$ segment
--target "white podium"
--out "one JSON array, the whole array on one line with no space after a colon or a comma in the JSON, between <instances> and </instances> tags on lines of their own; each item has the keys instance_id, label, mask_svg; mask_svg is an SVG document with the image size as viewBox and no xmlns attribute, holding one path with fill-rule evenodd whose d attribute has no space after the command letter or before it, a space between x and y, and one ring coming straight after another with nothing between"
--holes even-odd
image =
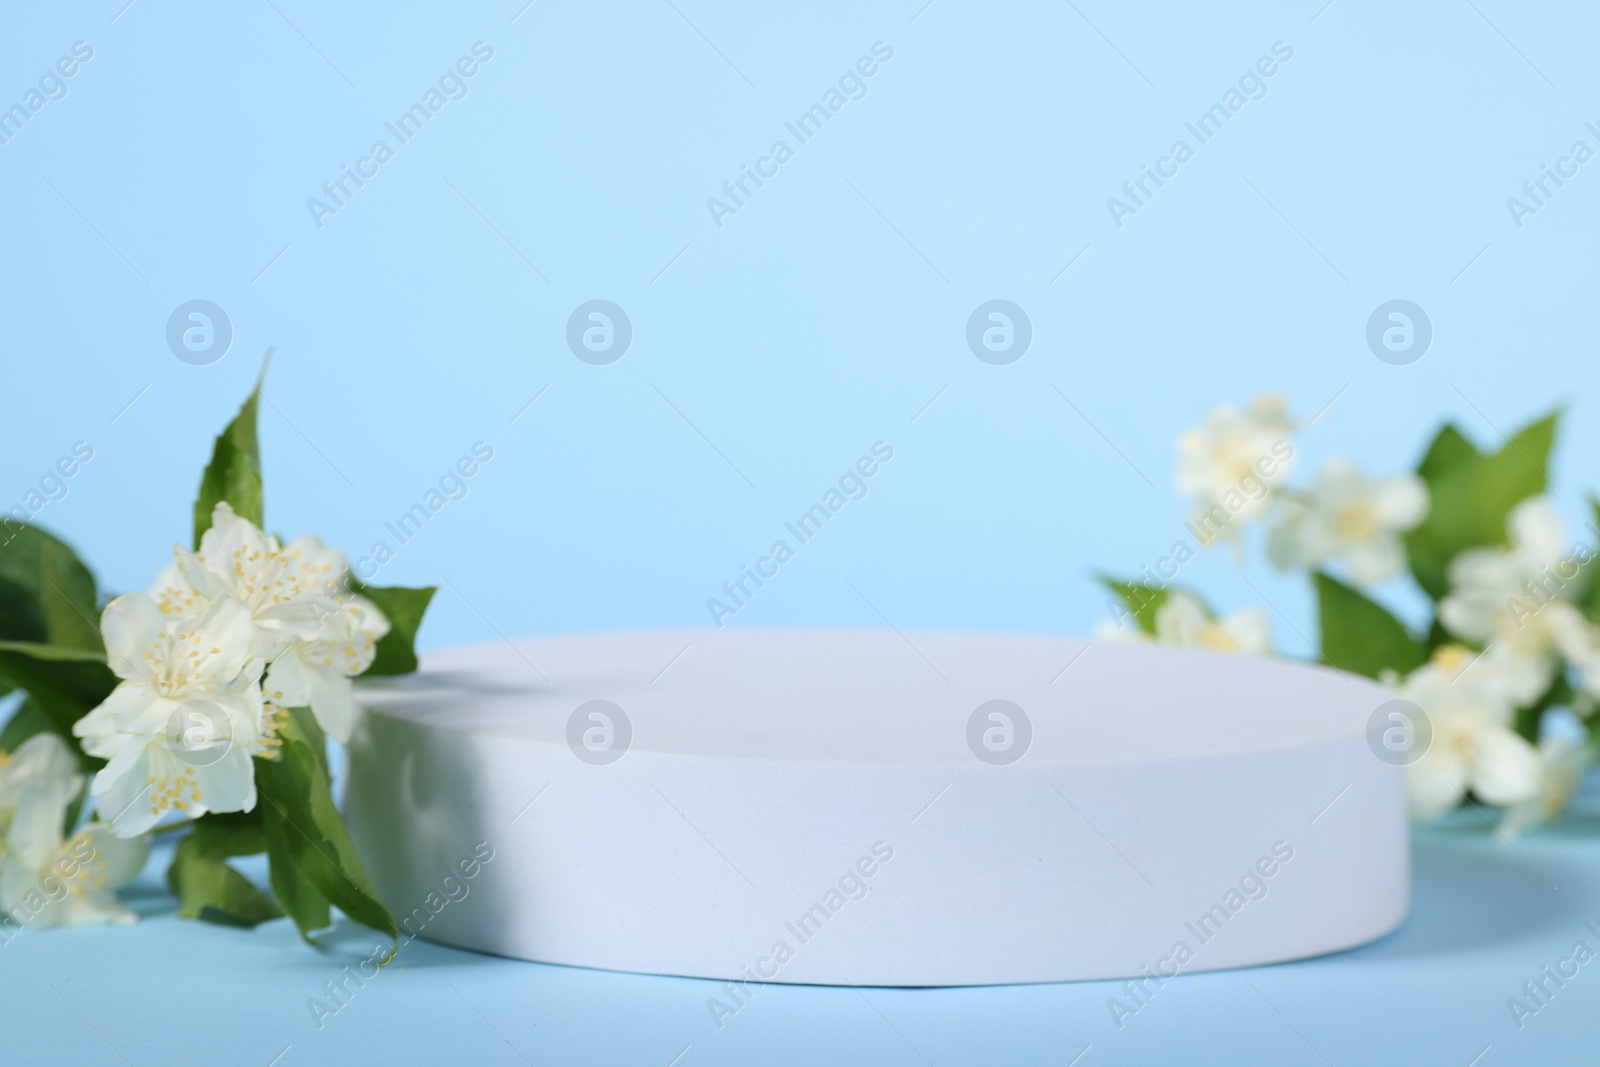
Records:
<instances>
[{"instance_id":1,"label":"white podium","mask_svg":"<svg viewBox=\"0 0 1600 1067\"><path fill-rule=\"evenodd\" d=\"M1290 960L1360 945L1395 929L1408 911L1409 853L1403 770L1377 757L1367 739L1368 718L1392 695L1371 682L1315 666L1178 649L1008 635L782 630L627 633L503 642L427 654L418 675L361 689L369 713L350 745L345 807L357 847L380 893L411 935L499 955L578 966L739 981L916 986L1155 976Z\"/></svg>"}]
</instances>

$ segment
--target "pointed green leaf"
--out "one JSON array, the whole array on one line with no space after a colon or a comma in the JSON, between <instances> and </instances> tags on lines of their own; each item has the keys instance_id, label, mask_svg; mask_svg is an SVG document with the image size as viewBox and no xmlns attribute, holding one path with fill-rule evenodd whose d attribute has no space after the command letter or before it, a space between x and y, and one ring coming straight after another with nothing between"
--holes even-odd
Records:
<instances>
[{"instance_id":1,"label":"pointed green leaf","mask_svg":"<svg viewBox=\"0 0 1600 1067\"><path fill-rule=\"evenodd\" d=\"M269 878L275 899L293 920L303 940L312 945L319 943L316 934L331 926L331 913L328 901L301 873L296 864L293 837L297 832L286 820L281 811L269 804L264 811L264 824L266 847L269 863Z\"/></svg>"},{"instance_id":2,"label":"pointed green leaf","mask_svg":"<svg viewBox=\"0 0 1600 1067\"><path fill-rule=\"evenodd\" d=\"M210 814L202 818L179 844L167 873L168 883L180 901L180 916L221 924L248 927L282 916L283 912L263 891L225 862L228 858L259 853L265 848L259 808L251 813Z\"/></svg>"},{"instance_id":3,"label":"pointed green leaf","mask_svg":"<svg viewBox=\"0 0 1600 1067\"><path fill-rule=\"evenodd\" d=\"M398 929L392 916L378 898L351 841L343 819L333 802L328 774L312 748L306 723L310 718L309 710L296 708L287 715L279 731L281 757L256 760L257 782L264 808L264 824L275 891L305 936L326 925L326 905L330 902L355 921L390 936L398 949ZM314 905L318 896L324 902L319 909Z\"/></svg>"},{"instance_id":4,"label":"pointed green leaf","mask_svg":"<svg viewBox=\"0 0 1600 1067\"><path fill-rule=\"evenodd\" d=\"M425 613L437 587L410 588L406 587L375 587L352 581L352 591L369 599L385 614L391 625L390 631L378 641L374 661L363 676L385 676L411 673L417 669L418 661L414 648L415 639Z\"/></svg>"},{"instance_id":5,"label":"pointed green leaf","mask_svg":"<svg viewBox=\"0 0 1600 1067\"><path fill-rule=\"evenodd\" d=\"M194 543L197 548L202 535L211 525L213 511L217 503L225 500L238 515L260 526L264 525L264 506L257 422L258 409L262 383L272 353L269 349L256 385L234 419L216 439L212 457L203 475L194 511Z\"/></svg>"},{"instance_id":6,"label":"pointed green leaf","mask_svg":"<svg viewBox=\"0 0 1600 1067\"><path fill-rule=\"evenodd\" d=\"M0 521L0 638L97 650L103 647L98 627L99 615L95 579L69 546L38 527L6 521Z\"/></svg>"},{"instance_id":7,"label":"pointed green leaf","mask_svg":"<svg viewBox=\"0 0 1600 1067\"><path fill-rule=\"evenodd\" d=\"M1418 466L1417 474L1425 479L1439 475L1452 468L1479 458L1480 454L1474 445L1452 424L1446 424L1439 430Z\"/></svg>"},{"instance_id":8,"label":"pointed green leaf","mask_svg":"<svg viewBox=\"0 0 1600 1067\"><path fill-rule=\"evenodd\" d=\"M1356 590L1322 573L1314 575L1319 610L1322 663L1376 679L1383 670L1390 669L1404 675L1426 661L1427 651L1391 613Z\"/></svg>"},{"instance_id":9,"label":"pointed green leaf","mask_svg":"<svg viewBox=\"0 0 1600 1067\"><path fill-rule=\"evenodd\" d=\"M1448 564L1460 552L1471 547L1506 544L1506 519L1517 503L1546 491L1550 453L1560 414L1559 410L1519 431L1497 452L1482 455L1452 426L1443 428L1417 470L1430 492L1430 509L1425 521L1405 536L1414 576L1425 591L1437 601L1448 591Z\"/></svg>"},{"instance_id":10,"label":"pointed green leaf","mask_svg":"<svg viewBox=\"0 0 1600 1067\"><path fill-rule=\"evenodd\" d=\"M1549 482L1550 457L1561 414L1559 410L1517 431L1500 451L1482 458L1479 467L1475 497L1482 510L1496 517L1493 539L1487 543L1504 544L1507 538L1505 520L1516 504L1527 498L1545 492Z\"/></svg>"}]
</instances>

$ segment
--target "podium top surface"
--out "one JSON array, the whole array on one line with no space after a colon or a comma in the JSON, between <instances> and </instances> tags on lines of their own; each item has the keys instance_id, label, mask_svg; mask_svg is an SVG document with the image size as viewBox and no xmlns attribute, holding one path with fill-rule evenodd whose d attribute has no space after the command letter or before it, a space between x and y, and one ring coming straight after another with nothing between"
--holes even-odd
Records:
<instances>
[{"instance_id":1,"label":"podium top surface","mask_svg":"<svg viewBox=\"0 0 1600 1067\"><path fill-rule=\"evenodd\" d=\"M626 713L632 750L691 757L767 760L971 765L975 740L992 725L1028 732L1025 760L1054 763L1190 758L1261 752L1360 736L1373 712L1393 695L1368 680L1326 668L1271 659L1128 642L1088 642L1046 636L800 629L774 630L629 632L501 641L429 652L416 676L362 684L360 700L370 711L439 729L567 745L570 718L586 701L607 700ZM976 714L989 701L1007 701L1024 714L1000 704Z\"/></svg>"}]
</instances>

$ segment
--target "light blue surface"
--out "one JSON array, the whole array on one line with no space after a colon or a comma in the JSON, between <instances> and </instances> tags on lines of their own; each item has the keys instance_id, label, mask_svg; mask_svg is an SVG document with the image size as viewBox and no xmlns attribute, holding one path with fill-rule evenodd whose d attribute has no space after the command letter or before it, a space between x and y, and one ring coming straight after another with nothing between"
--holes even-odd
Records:
<instances>
[{"instance_id":1,"label":"light blue surface","mask_svg":"<svg viewBox=\"0 0 1600 1067\"><path fill-rule=\"evenodd\" d=\"M668 1063L688 1049L679 1064L1065 1064L1084 1051L1079 1066L1152 1063L1423 1064L1486 1064L1592 1063L1593 1019L1600 997L1599 961L1589 963L1519 1029L1505 1003L1583 941L1600 950L1585 922L1600 924L1600 808L1589 807L1566 827L1506 846L1470 811L1416 837L1414 915L1398 932L1374 944L1334 956L1264 968L1183 976L1157 989L1144 1007L1117 1027L1108 1001L1130 1002L1118 982L917 990L774 985L758 988L720 1030L707 1001L726 997L720 983L547 966L481 956L415 941L330 1016L312 1011L311 998L333 1005L323 987L371 956L377 938L347 926L316 951L303 947L286 919L247 932L178 920L153 868L129 897L146 918L133 928L22 933L0 950L0 993L7 1007L7 1063L266 1065L365 1063Z\"/></svg>"},{"instance_id":2,"label":"light blue surface","mask_svg":"<svg viewBox=\"0 0 1600 1067\"><path fill-rule=\"evenodd\" d=\"M810 4L778 8L681 0L627 4L317 5L291 0L219 6L105 2L15 6L0 15L0 107L18 99L79 40L94 54L0 151L6 232L0 286L4 362L0 510L12 506L80 439L95 456L36 517L78 545L111 590L142 588L186 527L208 445L276 344L262 421L270 526L289 535L312 529L359 557L478 440L496 456L380 573L382 583L446 583L422 636L428 647L522 633L710 624L705 602L880 438L896 458L731 624L830 624L1083 633L1106 612L1090 570L1134 571L1165 553L1182 528L1170 479L1174 437L1213 404L1281 388L1303 415L1332 405L1300 444L1307 465L1345 453L1382 472L1409 465L1442 417L1488 443L1562 399L1572 406L1552 475L1570 516L1595 472L1592 315L1600 164L1589 164L1519 229L1505 203L1596 124L1592 10L1503 3L1227 5ZM345 1062L383 1050L405 1060L515 1059L486 1018L535 1062L704 1062L921 1061L1066 1063L1198 1061L1321 1062L1288 1021L1333 1062L1440 1062L1556 1062L1590 1055L1588 973L1518 1034L1503 1001L1599 917L1600 852L1585 824L1522 846L1561 890L1473 828L1421 840L1416 918L1383 944L1318 962L1183 980L1117 1033L1099 985L928 992L768 989L721 1034L708 1026L709 985L487 961L421 945L319 1034L303 1006L340 957L301 950L282 922L250 934L179 923L152 888L138 929L30 935L0 952L8 1042L32 1061L120 1062L85 1018L134 1063L195 1062ZM1105 204L1280 40L1294 50L1265 87L1120 230ZM481 39L494 57L320 229L305 205ZM880 40L894 57L720 229L705 205ZM1269 600L1283 651L1305 655L1311 629L1304 583L1215 553L1184 570L1225 609ZM992 298L1017 302L1033 321L1032 349L1009 367L979 362L963 336L971 310ZM1422 305L1436 334L1420 363L1390 367L1365 347L1368 314L1394 297ZM635 335L621 362L593 367L566 348L568 315L597 297L624 307ZM225 308L235 336L224 360L195 367L167 349L168 315L197 297Z\"/></svg>"}]
</instances>

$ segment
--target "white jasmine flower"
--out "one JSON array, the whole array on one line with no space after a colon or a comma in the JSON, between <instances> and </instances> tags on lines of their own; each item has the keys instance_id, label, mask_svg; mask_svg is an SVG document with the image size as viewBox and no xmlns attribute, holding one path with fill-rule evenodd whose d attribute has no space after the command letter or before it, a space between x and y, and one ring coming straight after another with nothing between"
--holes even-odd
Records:
<instances>
[{"instance_id":1,"label":"white jasmine flower","mask_svg":"<svg viewBox=\"0 0 1600 1067\"><path fill-rule=\"evenodd\" d=\"M122 906L113 892L133 879L142 867L149 849L146 838L127 840L116 838L105 823L92 823L66 840L62 837L68 809L83 787L83 778L66 743L53 734L42 733L27 739L10 755L0 752L0 909L16 924L38 926L133 922L135 915Z\"/></svg>"},{"instance_id":2,"label":"white jasmine flower","mask_svg":"<svg viewBox=\"0 0 1600 1067\"><path fill-rule=\"evenodd\" d=\"M121 837L143 833L171 809L197 816L207 811L251 811L256 801L252 754L270 754L275 733L257 683L264 665L252 652L254 633L249 609L229 595L213 600L200 615L185 620L167 616L148 594L136 593L117 598L106 607L102 621L109 667L122 680L105 701L73 726L87 753L109 760L90 787L99 809Z\"/></svg>"},{"instance_id":3,"label":"white jasmine flower","mask_svg":"<svg viewBox=\"0 0 1600 1067\"><path fill-rule=\"evenodd\" d=\"M234 512L226 502L219 502L214 509L212 526L202 536L198 552L174 545L175 570L188 587L187 594L175 581L171 570L163 570L153 591L164 612L183 615L218 598L229 596L246 606L255 629L254 654L270 662L298 638L316 638L325 617L338 612L338 596L348 577L344 555L312 536L300 537L286 546Z\"/></svg>"},{"instance_id":4,"label":"white jasmine flower","mask_svg":"<svg viewBox=\"0 0 1600 1067\"><path fill-rule=\"evenodd\" d=\"M183 614L225 595L246 605L254 628L253 651L269 665L266 687L278 707L309 706L324 730L342 742L348 739L358 714L351 678L371 665L377 640L390 630L388 621L374 603L348 591L348 567L344 554L308 534L285 545L236 514L226 502L216 504L212 526L202 537L198 553L174 545L175 564L161 572L151 590L164 612Z\"/></svg>"},{"instance_id":5,"label":"white jasmine flower","mask_svg":"<svg viewBox=\"0 0 1600 1067\"><path fill-rule=\"evenodd\" d=\"M1517 505L1508 518L1509 548L1486 547L1463 551L1449 565L1450 592L1439 604L1439 619L1448 630L1462 637L1490 643L1486 662L1512 684L1513 697L1520 705L1533 701L1550 685L1562 655L1583 667L1592 663L1600 667L1600 633L1566 597L1579 568L1578 548L1565 555L1563 522L1551 504L1544 498L1530 498Z\"/></svg>"},{"instance_id":6,"label":"white jasmine flower","mask_svg":"<svg viewBox=\"0 0 1600 1067\"><path fill-rule=\"evenodd\" d=\"M1501 685L1487 674L1478 673L1472 662L1473 653L1457 645L1438 649L1433 660L1409 674L1400 690L1400 696L1422 708L1431 726L1432 740L1424 755L1409 767L1408 782L1412 816L1423 820L1439 817L1458 805L1469 789L1486 802L1498 805L1518 804L1533 798L1539 789L1540 760L1532 745L1510 728L1515 710Z\"/></svg>"},{"instance_id":7,"label":"white jasmine flower","mask_svg":"<svg viewBox=\"0 0 1600 1067\"><path fill-rule=\"evenodd\" d=\"M1287 480L1295 453L1289 440L1294 429L1282 396L1259 396L1243 411L1227 405L1211 409L1204 424L1183 434L1178 443L1180 459L1175 478L1178 489L1192 498L1197 515L1193 523L1202 541L1208 543L1222 533L1235 534L1238 527L1228 524L1257 517L1265 511L1270 491Z\"/></svg>"},{"instance_id":8,"label":"white jasmine flower","mask_svg":"<svg viewBox=\"0 0 1600 1067\"><path fill-rule=\"evenodd\" d=\"M1562 604L1549 622L1553 642L1574 669L1580 698L1574 702L1574 710L1586 719L1593 711L1593 700L1600 696L1600 628L1589 623L1574 606ZM1559 606L1551 603L1544 610L1548 612Z\"/></svg>"},{"instance_id":9,"label":"white jasmine flower","mask_svg":"<svg viewBox=\"0 0 1600 1067\"><path fill-rule=\"evenodd\" d=\"M1534 795L1508 809L1500 823L1502 833L1513 838L1536 825L1553 821L1560 815L1580 786L1584 774L1595 761L1595 753L1590 746L1568 737L1549 734L1541 740L1538 751L1540 761L1538 789Z\"/></svg>"},{"instance_id":10,"label":"white jasmine flower","mask_svg":"<svg viewBox=\"0 0 1600 1067\"><path fill-rule=\"evenodd\" d=\"M308 706L324 730L340 742L348 741L359 713L351 679L366 670L374 660L376 641L389 631L389 622L371 601L353 594L345 594L340 609L323 619L321 629L313 639L301 639L271 664L264 686L275 704L286 707Z\"/></svg>"},{"instance_id":11,"label":"white jasmine flower","mask_svg":"<svg viewBox=\"0 0 1600 1067\"><path fill-rule=\"evenodd\" d=\"M1223 651L1270 655L1270 627L1265 612L1260 609L1245 609L1220 619L1213 619L1199 601L1185 593L1174 590L1155 613L1155 639L1158 643Z\"/></svg>"},{"instance_id":12,"label":"white jasmine flower","mask_svg":"<svg viewBox=\"0 0 1600 1067\"><path fill-rule=\"evenodd\" d=\"M1342 562L1358 585L1378 584L1402 573L1408 561L1400 535L1418 525L1428 513L1428 493L1423 482L1411 474L1370 481L1354 462L1337 458L1321 466L1311 491L1288 502L1286 519L1271 531L1268 541L1268 553L1279 568L1315 569L1332 558Z\"/></svg>"},{"instance_id":13,"label":"white jasmine flower","mask_svg":"<svg viewBox=\"0 0 1600 1067\"><path fill-rule=\"evenodd\" d=\"M176 563L170 563L160 570L148 589L148 595L154 599L163 614L183 619L198 614L208 603L183 576Z\"/></svg>"},{"instance_id":14,"label":"white jasmine flower","mask_svg":"<svg viewBox=\"0 0 1600 1067\"><path fill-rule=\"evenodd\" d=\"M1439 618L1454 634L1476 641L1502 640L1518 646L1528 655L1550 651L1560 639L1572 636L1575 608L1561 595L1578 572L1577 561L1563 553L1565 536L1562 521L1552 505L1544 498L1530 498L1515 506L1508 519L1509 548L1487 547L1463 550L1449 566L1450 593L1440 602Z\"/></svg>"},{"instance_id":15,"label":"white jasmine flower","mask_svg":"<svg viewBox=\"0 0 1600 1067\"><path fill-rule=\"evenodd\" d=\"M1534 703L1545 693L1554 678L1558 665L1554 657L1542 652L1531 652L1515 643L1495 640L1482 652L1472 670L1475 675L1481 675L1486 683L1498 687L1513 707L1525 707Z\"/></svg>"}]
</instances>

